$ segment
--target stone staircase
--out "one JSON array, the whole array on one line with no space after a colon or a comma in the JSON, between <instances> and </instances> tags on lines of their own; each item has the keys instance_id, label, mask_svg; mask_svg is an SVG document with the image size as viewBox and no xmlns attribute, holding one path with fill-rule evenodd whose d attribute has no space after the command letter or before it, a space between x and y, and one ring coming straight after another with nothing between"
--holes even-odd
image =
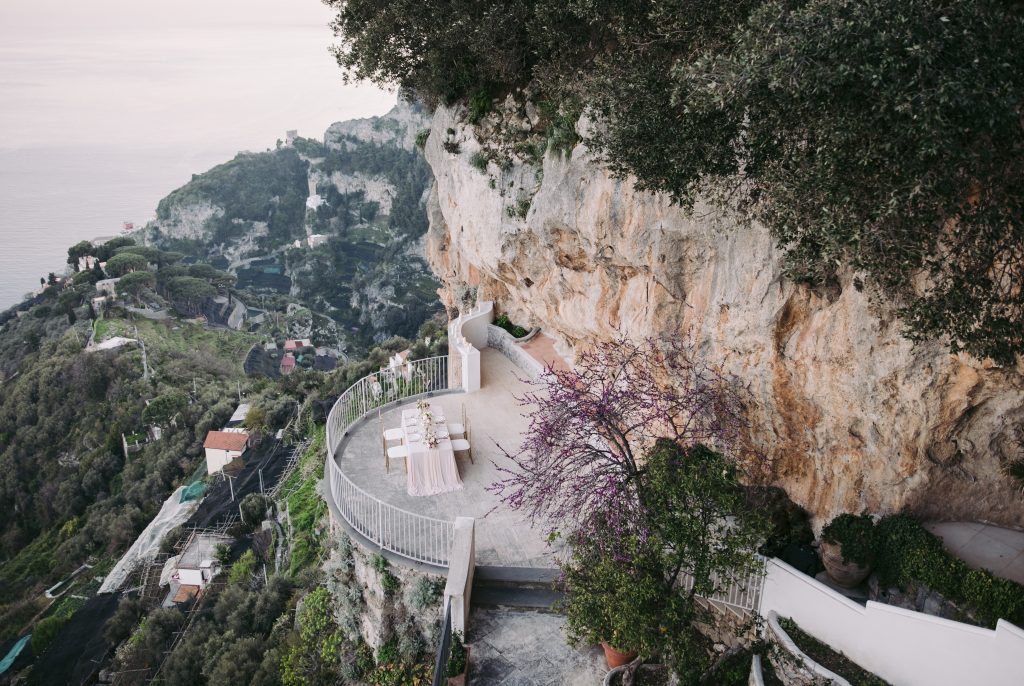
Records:
<instances>
[{"instance_id":1,"label":"stone staircase","mask_svg":"<svg viewBox=\"0 0 1024 686\"><path fill-rule=\"evenodd\" d=\"M563 593L553 587L559 576L559 569L545 568L476 566L472 586L471 605L481 607L500 607L543 612L556 612L555 604L563 597Z\"/></svg>"}]
</instances>

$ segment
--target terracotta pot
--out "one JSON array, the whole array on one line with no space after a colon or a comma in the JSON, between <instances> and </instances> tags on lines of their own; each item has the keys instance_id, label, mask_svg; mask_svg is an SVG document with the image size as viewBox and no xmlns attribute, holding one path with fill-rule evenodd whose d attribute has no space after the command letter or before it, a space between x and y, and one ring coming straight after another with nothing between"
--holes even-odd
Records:
<instances>
[{"instance_id":1,"label":"terracotta pot","mask_svg":"<svg viewBox=\"0 0 1024 686\"><path fill-rule=\"evenodd\" d=\"M822 561L828 575L835 583L845 588L853 588L859 586L871 572L871 565L860 565L853 562L843 562L841 546L822 540L819 547Z\"/></svg>"},{"instance_id":2,"label":"terracotta pot","mask_svg":"<svg viewBox=\"0 0 1024 686\"><path fill-rule=\"evenodd\" d=\"M457 676L448 678L448 682L449 686L466 686L467 681L467 677L470 661L470 647L465 645L466 655L466 666L463 672Z\"/></svg>"},{"instance_id":3,"label":"terracotta pot","mask_svg":"<svg viewBox=\"0 0 1024 686\"><path fill-rule=\"evenodd\" d=\"M601 641L601 645L604 651L608 667L613 668L625 665L629 663L637 657L638 653L634 652L622 652L615 649L606 642Z\"/></svg>"}]
</instances>

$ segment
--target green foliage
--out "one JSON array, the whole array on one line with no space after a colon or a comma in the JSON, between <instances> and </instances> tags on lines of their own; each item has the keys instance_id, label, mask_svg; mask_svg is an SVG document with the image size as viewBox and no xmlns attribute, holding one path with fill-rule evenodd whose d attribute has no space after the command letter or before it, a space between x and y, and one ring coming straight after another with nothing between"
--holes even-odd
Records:
<instances>
[{"instance_id":1,"label":"green foliage","mask_svg":"<svg viewBox=\"0 0 1024 686\"><path fill-rule=\"evenodd\" d=\"M482 173L486 173L489 160L488 155L482 151L475 151L470 158L470 165Z\"/></svg>"},{"instance_id":2,"label":"green foliage","mask_svg":"<svg viewBox=\"0 0 1024 686\"><path fill-rule=\"evenodd\" d=\"M512 323L507 314L503 313L496 318L494 324L499 327L505 330L515 338L521 338L527 335L529 331L521 326Z\"/></svg>"},{"instance_id":3,"label":"green foliage","mask_svg":"<svg viewBox=\"0 0 1024 686\"><path fill-rule=\"evenodd\" d=\"M822 538L826 541L840 546L842 557L844 563L852 562L862 566L870 566L874 561L878 545L874 522L871 516L867 514L856 515L845 513L834 518L822 531Z\"/></svg>"},{"instance_id":4,"label":"green foliage","mask_svg":"<svg viewBox=\"0 0 1024 686\"><path fill-rule=\"evenodd\" d=\"M443 578L437 578L426 576L419 576L409 592L409 604L414 610L422 611L437 605L442 598L445 582Z\"/></svg>"},{"instance_id":5,"label":"green foliage","mask_svg":"<svg viewBox=\"0 0 1024 686\"><path fill-rule=\"evenodd\" d=\"M334 622L330 592L321 586L304 597L301 611L298 615L299 635L281 660L281 683L285 686L311 686L321 684L332 684L336 682L343 639Z\"/></svg>"},{"instance_id":6,"label":"green foliage","mask_svg":"<svg viewBox=\"0 0 1024 686\"><path fill-rule=\"evenodd\" d=\"M216 243L230 239L246 228L245 222L267 222L271 236L287 241L301 234L305 213L305 199L308 193L306 164L292 147L276 151L263 153L241 153L232 160L199 175L194 175L190 182L161 200L157 209L157 217L161 220L171 220L173 208L196 204L210 203L224 209L224 215L211 217L207 222Z\"/></svg>"},{"instance_id":7,"label":"green foliage","mask_svg":"<svg viewBox=\"0 0 1024 686\"><path fill-rule=\"evenodd\" d=\"M132 253L120 253L107 260L104 269L109 277L121 277L131 272L145 270L148 264L148 260L143 256Z\"/></svg>"},{"instance_id":8,"label":"green foliage","mask_svg":"<svg viewBox=\"0 0 1024 686\"><path fill-rule=\"evenodd\" d=\"M378 573L381 585L386 597L391 599L401 588L401 582L391 571L389 562L381 555L376 553L372 555L370 560L372 568Z\"/></svg>"},{"instance_id":9,"label":"green foliage","mask_svg":"<svg viewBox=\"0 0 1024 686\"><path fill-rule=\"evenodd\" d=\"M228 583L234 585L245 584L249 582L256 570L256 559L252 549L245 551L231 567L228 576Z\"/></svg>"},{"instance_id":10,"label":"green foliage","mask_svg":"<svg viewBox=\"0 0 1024 686\"><path fill-rule=\"evenodd\" d=\"M156 278L154 274L148 271L143 270L130 272L121 276L115 287L118 294L122 295L139 296L144 289L152 288L156 282Z\"/></svg>"},{"instance_id":11,"label":"green foliage","mask_svg":"<svg viewBox=\"0 0 1024 686\"><path fill-rule=\"evenodd\" d=\"M693 595L711 596L717 589L714 575L726 578L752 570L757 563L753 555L759 536L759 525L754 514L748 510L733 467L723 456L699 445L686 452L674 443L662 440L650 452L638 487L646 514L644 522L633 525L620 520L614 505L599 518L597 528L573 537L570 563L563 566L568 636L573 643L606 641L618 650L649 656L663 655L679 673L689 673L699 658L689 637L698 612ZM682 573L693 575L694 582L690 593L680 592L676 586Z\"/></svg>"},{"instance_id":12,"label":"green foliage","mask_svg":"<svg viewBox=\"0 0 1024 686\"><path fill-rule=\"evenodd\" d=\"M469 96L467 120L472 124L477 124L491 109L492 103L492 99L487 90L480 90Z\"/></svg>"},{"instance_id":13,"label":"green foliage","mask_svg":"<svg viewBox=\"0 0 1024 686\"><path fill-rule=\"evenodd\" d=\"M70 618L69 616L63 616L55 615L44 618L37 623L33 630L31 641L31 646L34 653L38 655L42 653L50 644Z\"/></svg>"},{"instance_id":14,"label":"green foliage","mask_svg":"<svg viewBox=\"0 0 1024 686\"><path fill-rule=\"evenodd\" d=\"M532 203L531 198L521 198L513 204L508 205L506 208L506 215L511 218L525 219L527 216Z\"/></svg>"},{"instance_id":15,"label":"green foliage","mask_svg":"<svg viewBox=\"0 0 1024 686\"><path fill-rule=\"evenodd\" d=\"M1024 623L1024 586L996 576L985 570L971 570L965 563L946 552L940 540L909 515L899 514L883 518L877 525L879 552L875 567L882 586L925 586L938 592L948 599L964 606L983 624L992 627L1001 618L1019 626Z\"/></svg>"},{"instance_id":16,"label":"green foliage","mask_svg":"<svg viewBox=\"0 0 1024 686\"><path fill-rule=\"evenodd\" d=\"M1010 365L1024 346L1024 197L1018 180L1024 176L1024 133L1018 117L1024 84L1024 15L1014 6L992 0L969 0L951 5L929 0L870 0L852 4L844 0L701 3L571 3L544 1L391 3L380 0L329 0L337 14L333 28L340 41L335 57L352 76L398 87L429 103L470 100L469 117L479 117L484 93L522 93L564 115L564 122L549 116L549 147L567 150L574 142L573 117L585 108L598 123L590 140L617 174L635 177L640 188L664 192L688 207L702 196L768 227L785 253L790 277L817 285L834 283L839 265L861 273L896 306L911 339L946 338L951 348ZM452 31L468 21L476 31Z\"/></svg>"},{"instance_id":17,"label":"green foliage","mask_svg":"<svg viewBox=\"0 0 1024 686\"><path fill-rule=\"evenodd\" d=\"M103 262L109 261L117 252L121 248L135 245L134 239L124 236L118 236L98 245L94 246L93 254L97 257L98 261Z\"/></svg>"},{"instance_id":18,"label":"green foliage","mask_svg":"<svg viewBox=\"0 0 1024 686\"><path fill-rule=\"evenodd\" d=\"M417 134L415 143L417 148L423 150L429 137L430 133L430 128L425 128L418 131Z\"/></svg>"},{"instance_id":19,"label":"green foliage","mask_svg":"<svg viewBox=\"0 0 1024 686\"><path fill-rule=\"evenodd\" d=\"M322 548L318 527L326 511L326 504L316 491L316 483L322 479L326 450L325 427L321 426L316 431L313 442L300 459L299 468L295 470L283 488L284 493L294 489L287 499L288 511L294 533L294 539L292 543L289 570L292 576L313 565L319 558Z\"/></svg>"},{"instance_id":20,"label":"green foliage","mask_svg":"<svg viewBox=\"0 0 1024 686\"><path fill-rule=\"evenodd\" d=\"M446 667L446 673L449 678L455 677L462 674L466 671L467 663L467 653L461 632L453 631L451 639L451 649L448 661Z\"/></svg>"},{"instance_id":21,"label":"green foliage","mask_svg":"<svg viewBox=\"0 0 1024 686\"><path fill-rule=\"evenodd\" d=\"M76 272L78 269L78 259L93 254L94 247L90 241L80 241L68 249L67 258L67 263L73 266Z\"/></svg>"},{"instance_id":22,"label":"green foliage","mask_svg":"<svg viewBox=\"0 0 1024 686\"><path fill-rule=\"evenodd\" d=\"M144 422L159 424L169 423L175 416L185 410L188 404L188 395L178 390L172 390L158 396L149 402L143 411L142 417Z\"/></svg>"}]
</instances>

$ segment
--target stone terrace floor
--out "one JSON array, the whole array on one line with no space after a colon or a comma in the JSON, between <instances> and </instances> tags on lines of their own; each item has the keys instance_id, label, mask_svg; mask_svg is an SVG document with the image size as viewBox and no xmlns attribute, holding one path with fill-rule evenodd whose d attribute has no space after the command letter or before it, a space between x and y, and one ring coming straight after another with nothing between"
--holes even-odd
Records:
<instances>
[{"instance_id":1,"label":"stone terrace floor","mask_svg":"<svg viewBox=\"0 0 1024 686\"><path fill-rule=\"evenodd\" d=\"M567 645L564 631L565 617L558 615L498 608L475 608L471 614L467 637L471 649L468 682L493 686L598 686L608 671L601 648L593 647L577 650Z\"/></svg>"},{"instance_id":2,"label":"stone terrace floor","mask_svg":"<svg viewBox=\"0 0 1024 686\"><path fill-rule=\"evenodd\" d=\"M542 530L531 528L521 515L508 509L485 488L501 477L495 465L507 465L508 461L498 448L498 444L512 451L517 449L527 424L514 397L527 391L528 386L519 380L525 374L498 351L488 348L481 351L482 382L480 391L470 394L450 394L433 397L430 402L442 407L446 418L451 421L461 421L463 405L468 416L474 464L462 458L457 463L465 488L461 491L423 497L409 496L406 491L406 477L402 460L392 460L390 473L386 473L381 441L381 425L374 417L357 426L337 462L342 470L357 486L385 502L415 513L442 519L453 520L460 515L477 518L475 534L476 563L482 565L534 567L555 567L555 549L547 544ZM383 426L388 429L400 426L401 409L414 406L415 400L382 414Z\"/></svg>"}]
</instances>

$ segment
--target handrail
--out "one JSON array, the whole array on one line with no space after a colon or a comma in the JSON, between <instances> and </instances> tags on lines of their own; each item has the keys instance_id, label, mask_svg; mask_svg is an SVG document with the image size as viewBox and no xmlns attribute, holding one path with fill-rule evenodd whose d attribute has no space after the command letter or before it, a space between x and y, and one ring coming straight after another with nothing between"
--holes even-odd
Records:
<instances>
[{"instance_id":1,"label":"handrail","mask_svg":"<svg viewBox=\"0 0 1024 686\"><path fill-rule=\"evenodd\" d=\"M448 373L448 355L414 361L361 378L346 390L337 400L329 413L327 423L327 472L331 495L341 515L353 529L379 547L414 561L443 567L448 565L450 546L454 535L453 522L414 513L384 502L357 486L342 471L336 459L341 440L350 429L373 411L392 403L452 389Z\"/></svg>"},{"instance_id":2,"label":"handrail","mask_svg":"<svg viewBox=\"0 0 1024 686\"><path fill-rule=\"evenodd\" d=\"M445 607L445 611L442 626L442 633L436 657L432 686L444 686L447 682L447 664L450 656L452 635L451 610L450 602Z\"/></svg>"}]
</instances>

